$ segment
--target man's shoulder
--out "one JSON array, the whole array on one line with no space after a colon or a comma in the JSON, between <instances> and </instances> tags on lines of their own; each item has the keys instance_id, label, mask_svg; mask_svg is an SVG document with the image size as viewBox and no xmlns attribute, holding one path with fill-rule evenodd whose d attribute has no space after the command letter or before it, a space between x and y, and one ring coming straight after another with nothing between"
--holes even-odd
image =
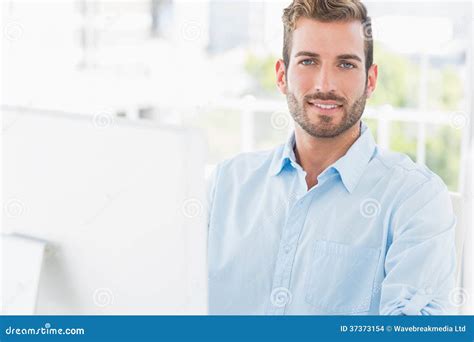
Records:
<instances>
[{"instance_id":1,"label":"man's shoulder","mask_svg":"<svg viewBox=\"0 0 474 342\"><path fill-rule=\"evenodd\" d=\"M275 159L280 157L285 144L282 144L270 149L248 152L242 152L230 158L224 160L217 164L217 168L219 169L219 173L228 173L237 174L240 176L244 176L259 171L261 172L268 171Z\"/></svg>"},{"instance_id":2,"label":"man's shoulder","mask_svg":"<svg viewBox=\"0 0 474 342\"><path fill-rule=\"evenodd\" d=\"M431 187L436 187L438 190L447 189L446 186L440 177L428 167L423 164L415 163L407 154L379 148L374 158L374 162L380 165L384 173L390 176L390 181L395 183L399 182L401 187L410 188L414 189L418 187L422 187L428 185Z\"/></svg>"}]
</instances>

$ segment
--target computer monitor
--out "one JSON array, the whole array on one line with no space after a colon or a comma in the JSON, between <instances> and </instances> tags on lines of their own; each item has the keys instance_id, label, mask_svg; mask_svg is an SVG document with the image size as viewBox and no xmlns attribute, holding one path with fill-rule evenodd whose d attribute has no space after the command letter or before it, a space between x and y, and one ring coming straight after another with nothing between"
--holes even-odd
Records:
<instances>
[{"instance_id":1,"label":"computer monitor","mask_svg":"<svg viewBox=\"0 0 474 342\"><path fill-rule=\"evenodd\" d=\"M34 311L38 314L205 314L207 310L206 236L204 198L204 177L206 145L200 133L194 129L159 125L143 120L133 121L123 118L115 118L103 113L91 116L16 109L3 107L2 113L3 119L3 234L16 234L46 242ZM19 259L3 254L3 262L13 267L22 265ZM15 282L11 274L3 274L2 284ZM4 313L8 313L10 303L3 303Z\"/></svg>"}]
</instances>

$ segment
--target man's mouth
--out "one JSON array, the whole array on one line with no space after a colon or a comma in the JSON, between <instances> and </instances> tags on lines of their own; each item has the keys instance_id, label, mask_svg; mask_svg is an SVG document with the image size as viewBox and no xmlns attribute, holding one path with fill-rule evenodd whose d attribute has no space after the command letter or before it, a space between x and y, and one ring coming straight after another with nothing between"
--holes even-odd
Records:
<instances>
[{"instance_id":1,"label":"man's mouth","mask_svg":"<svg viewBox=\"0 0 474 342\"><path fill-rule=\"evenodd\" d=\"M343 105L333 101L325 101L316 100L312 101L308 101L308 105L309 104L313 107L319 111L324 113L329 114L336 112L342 107L342 106Z\"/></svg>"}]
</instances>

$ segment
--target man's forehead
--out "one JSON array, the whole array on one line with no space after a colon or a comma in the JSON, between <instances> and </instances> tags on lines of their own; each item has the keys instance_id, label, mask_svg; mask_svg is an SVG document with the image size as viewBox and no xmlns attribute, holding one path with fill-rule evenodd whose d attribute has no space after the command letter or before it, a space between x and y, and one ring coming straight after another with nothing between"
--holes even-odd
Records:
<instances>
[{"instance_id":1,"label":"man's forehead","mask_svg":"<svg viewBox=\"0 0 474 342\"><path fill-rule=\"evenodd\" d=\"M293 32L292 43L292 53L293 55L299 51L311 51L315 53L322 54L326 52L331 52L331 54L342 54L346 53L359 54L363 56L364 48L364 44L363 27L361 22L356 20L348 21L342 21L324 22L304 17L297 20L296 27Z\"/></svg>"},{"instance_id":2,"label":"man's forehead","mask_svg":"<svg viewBox=\"0 0 474 342\"><path fill-rule=\"evenodd\" d=\"M295 31L298 30L300 31L304 29L309 30L313 29L324 30L336 30L357 31L357 33L360 33L360 30L363 25L359 20L347 20L327 21L323 21L316 19L305 17L301 17L297 19L295 27Z\"/></svg>"}]
</instances>

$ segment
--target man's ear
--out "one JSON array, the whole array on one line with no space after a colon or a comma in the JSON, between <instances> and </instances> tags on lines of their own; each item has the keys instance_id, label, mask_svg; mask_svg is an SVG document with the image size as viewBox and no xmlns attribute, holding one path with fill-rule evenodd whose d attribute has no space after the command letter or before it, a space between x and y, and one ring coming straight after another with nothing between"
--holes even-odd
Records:
<instances>
[{"instance_id":1,"label":"man's ear","mask_svg":"<svg viewBox=\"0 0 474 342\"><path fill-rule=\"evenodd\" d=\"M286 71L284 61L280 58L276 63L275 68L277 81L277 85L281 93L286 95L287 93L287 88Z\"/></svg>"},{"instance_id":2,"label":"man's ear","mask_svg":"<svg viewBox=\"0 0 474 342\"><path fill-rule=\"evenodd\" d=\"M367 80L367 90L366 88L367 94L367 98L371 98L370 97L375 90L377 82L378 72L378 67L376 64L372 64L368 71Z\"/></svg>"}]
</instances>

